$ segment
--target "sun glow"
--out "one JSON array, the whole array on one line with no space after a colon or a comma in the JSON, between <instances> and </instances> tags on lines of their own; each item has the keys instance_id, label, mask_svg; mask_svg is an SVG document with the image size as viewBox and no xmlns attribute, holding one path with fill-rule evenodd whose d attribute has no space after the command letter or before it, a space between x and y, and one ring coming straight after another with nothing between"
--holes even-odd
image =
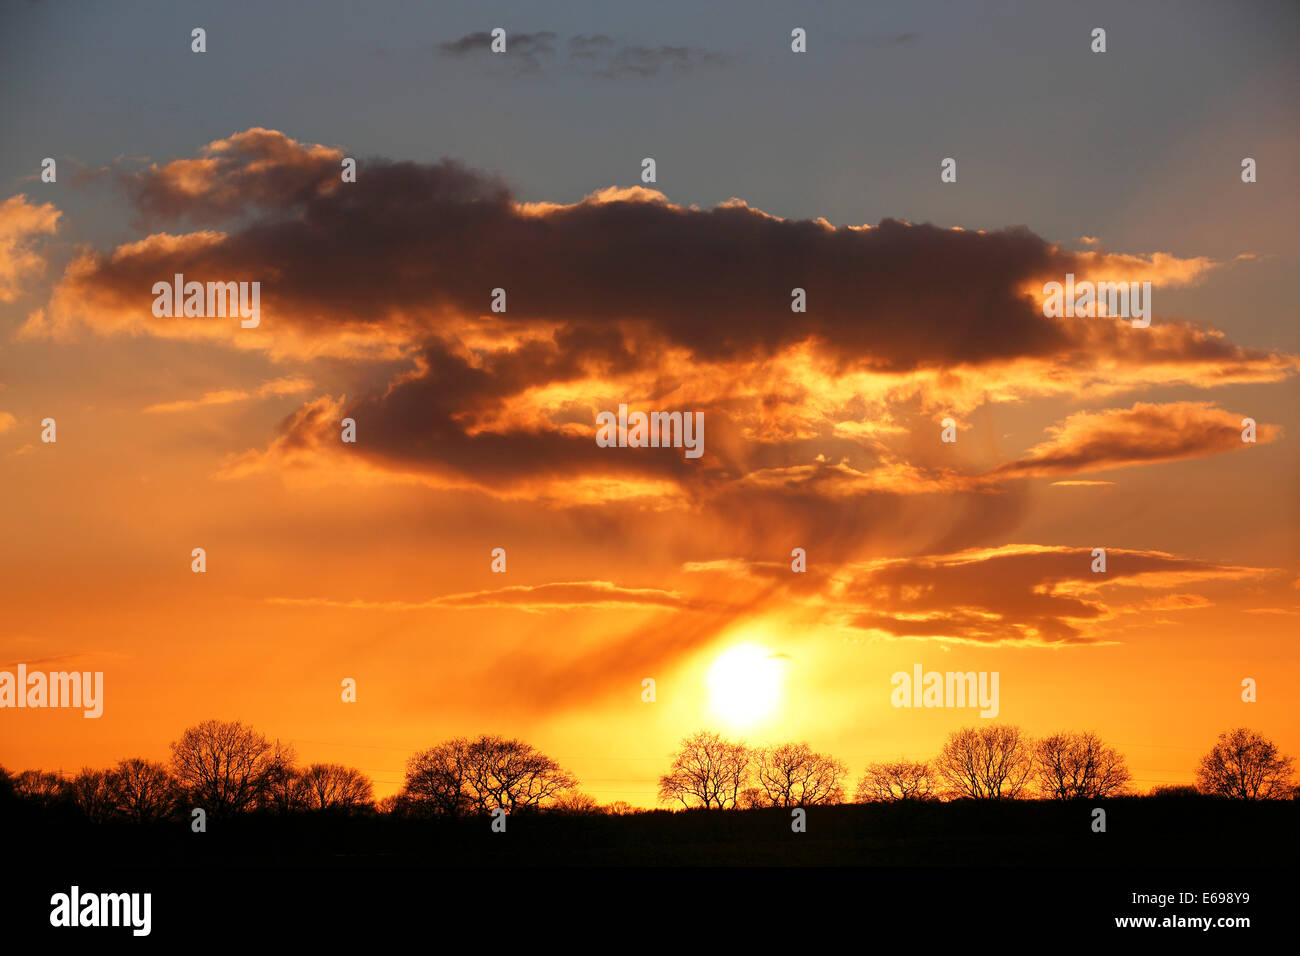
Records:
<instances>
[{"instance_id":1,"label":"sun glow","mask_svg":"<svg viewBox=\"0 0 1300 956\"><path fill-rule=\"evenodd\" d=\"M754 644L741 644L725 650L715 658L707 674L710 709L721 719L734 725L749 725L770 716L780 703L782 688L782 670L780 658L768 649Z\"/></svg>"}]
</instances>

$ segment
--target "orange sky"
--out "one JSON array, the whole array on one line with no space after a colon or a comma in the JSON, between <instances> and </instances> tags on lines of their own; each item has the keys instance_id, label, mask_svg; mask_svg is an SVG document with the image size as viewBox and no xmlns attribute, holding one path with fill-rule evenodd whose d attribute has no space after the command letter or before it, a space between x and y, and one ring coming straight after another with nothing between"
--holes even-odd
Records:
<instances>
[{"instance_id":1,"label":"orange sky","mask_svg":"<svg viewBox=\"0 0 1300 956\"><path fill-rule=\"evenodd\" d=\"M367 771L381 797L398 789L406 757L451 736L492 732L521 736L562 762L598 800L649 805L678 739L706 725L755 743L802 740L849 763L854 782L871 759L933 756L948 731L980 720L972 710L892 708L890 675L913 669L1000 672L1000 718L1035 733L1091 728L1126 753L1138 787L1186 782L1219 732L1244 723L1300 753L1292 692L1297 682L1299 357L1270 343L1236 339L1196 303L1224 277L1257 264L1063 242L1020 229L986 233L885 220L869 228L780 219L738 202L696 210L649 189L598 191L577 204L522 204L500 183L466 166L369 162L354 185L338 183L339 151L256 128L122 173L139 227L119 244L90 243L36 186L0 206L0 312L8 329L0 369L0 499L6 503L0 565L0 668L104 671L104 717L47 709L0 712L0 764L70 770L135 755L162 758L183 727L209 717L238 718L295 745L301 761L340 761ZM1065 275L1155 283L1155 318L1147 330L1111 318L1045 319L1034 290ZM262 323L254 330L228 319L154 319L150 286L173 276L262 282ZM692 462L675 449L597 448L594 415L618 407L705 412L705 457ZM714 713L706 676L718 654L740 643L765 648L779 677L780 699L758 719ZM808 289L808 313L789 312L793 286ZM358 421L355 446L338 440L342 417ZM1107 574L1091 573L1091 549L1108 548ZM505 315L488 310L494 287L510 295ZM1258 442L1240 442L1244 416L1258 420ZM190 572L193 547L207 549L207 573ZM358 702L340 701L340 681L356 678ZM57 419L57 443L40 442L43 418ZM491 573L494 547L507 549L507 573ZM790 571L794 547L807 549L807 573ZM1258 681L1258 703L1240 701L1245 677ZM946 417L957 421L957 443L938 440ZM645 677L658 682L655 703L640 700Z\"/></svg>"}]
</instances>

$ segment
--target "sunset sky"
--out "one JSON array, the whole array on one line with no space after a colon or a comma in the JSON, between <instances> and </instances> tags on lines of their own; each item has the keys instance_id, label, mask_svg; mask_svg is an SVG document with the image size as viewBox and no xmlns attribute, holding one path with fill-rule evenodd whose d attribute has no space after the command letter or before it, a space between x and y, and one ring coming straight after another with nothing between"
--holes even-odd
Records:
<instances>
[{"instance_id":1,"label":"sunset sky","mask_svg":"<svg viewBox=\"0 0 1300 956\"><path fill-rule=\"evenodd\" d=\"M6 4L0 17L0 568L0 669L104 671L104 717L68 710L0 711L0 765L70 771L139 755L163 760L182 729L205 718L241 719L296 748L300 762L337 761L365 770L380 797L398 790L407 756L455 735L521 736L569 768L596 799L649 806L680 738L705 726L755 744L801 740L848 763L853 783L870 760L933 757L949 730L982 722L975 710L893 708L891 675L901 670L999 671L1001 720L1031 732L1093 729L1126 755L1138 788L1193 781L1197 759L1223 730L1246 724L1300 756L1300 506L1300 359L1295 4L925 4L658 3L615 12L602 3L424 5ZM619 407L704 412L704 453L596 446L595 415ZM1044 318L1041 287L1065 278L1153 282L1151 327L1112 318ZM261 320L153 317L154 282L261 281ZM494 57L477 35L505 26L510 53ZM790 53L791 28L808 30L808 53ZM807 289L807 313L790 312L792 287ZM207 30L207 53L190 52L191 28ZM340 182L342 158L357 158L357 182ZM57 183L40 181L42 158L57 159ZM1092 573L1092 548L1107 548L1107 573ZM207 573L190 572L194 547L207 549ZM957 182L939 181L943 158L957 159ZM1241 182L1242 158L1257 160L1258 182ZM1242 418L1257 420L1258 442L1241 442ZM642 157L656 159L657 182L641 183ZM1096 26L1107 29L1107 53L1088 49ZM807 573L791 572L791 549L806 549ZM1242 679L1258 681L1258 703L1241 701ZM340 701L342 679L357 680L357 703ZM344 417L357 421L356 444L339 440ZM44 418L57 420L57 443L40 441ZM957 422L957 442L939 441L943 418ZM505 314L489 310L496 287L509 295Z\"/></svg>"}]
</instances>

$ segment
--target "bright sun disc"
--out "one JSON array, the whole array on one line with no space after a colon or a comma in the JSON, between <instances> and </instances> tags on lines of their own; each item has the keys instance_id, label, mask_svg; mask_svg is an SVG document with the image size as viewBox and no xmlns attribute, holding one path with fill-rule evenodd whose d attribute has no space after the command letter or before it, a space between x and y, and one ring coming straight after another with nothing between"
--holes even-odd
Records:
<instances>
[{"instance_id":1,"label":"bright sun disc","mask_svg":"<svg viewBox=\"0 0 1300 956\"><path fill-rule=\"evenodd\" d=\"M768 716L776 709L781 697L781 668L779 659L767 649L753 644L744 644L727 649L716 657L707 674L710 708L721 718L734 724L748 724Z\"/></svg>"}]
</instances>

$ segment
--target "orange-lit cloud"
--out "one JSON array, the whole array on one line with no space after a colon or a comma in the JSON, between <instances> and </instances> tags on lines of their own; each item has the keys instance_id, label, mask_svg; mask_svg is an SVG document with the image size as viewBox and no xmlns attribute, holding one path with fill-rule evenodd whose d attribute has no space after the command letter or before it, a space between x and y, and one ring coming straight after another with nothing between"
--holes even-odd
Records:
<instances>
[{"instance_id":1,"label":"orange-lit cloud","mask_svg":"<svg viewBox=\"0 0 1300 956\"><path fill-rule=\"evenodd\" d=\"M336 469L351 475L572 505L637 500L657 509L694 507L723 493L821 499L997 491L999 482L1210 454L1228 449L1225 413L1187 402L1147 413L1084 412L1069 419L1027 456L985 475L903 446L927 420L1040 396L1100 398L1127 390L1180 385L1202 387L1281 380L1300 371L1300 357L1236 345L1212 328L1161 319L1145 330L1114 319L1050 319L1027 289L1065 273L1181 285L1197 282L1216 264L1203 257L1064 251L1023 228L975 232L895 221L853 227L775 217L736 199L710 209L684 207L645 187L599 189L577 203L518 202L502 181L450 161L426 165L367 159L353 184L340 181L341 152L257 127L208 144L197 156L119 174L136 209L148 224L198 220L205 228L184 234L157 232L106 253L83 249L19 337L69 339L83 329L225 344L289 363L329 355L374 369L351 395L317 395L282 423L278 438L226 460L221 477ZM595 415L622 403L638 409L702 410L708 422L705 458L692 463L676 452L610 454L593 443ZM154 318L152 286L179 273L194 281L261 281L261 325L244 330L236 319ZM156 412L241 400L240 391L150 406ZM340 420L352 417L363 437L347 448L337 439ZM808 292L808 312L790 313L792 288ZM489 309L495 287L508 296L505 313ZM1260 442L1278 434L1264 425Z\"/></svg>"},{"instance_id":2,"label":"orange-lit cloud","mask_svg":"<svg viewBox=\"0 0 1300 956\"><path fill-rule=\"evenodd\" d=\"M1242 440L1243 418L1204 402L1182 402L1165 404L1137 403L1131 408L1076 413L1049 429L1051 438L1029 450L1024 457L995 468L992 475L1005 478L1044 477L1092 472L1127 466L1208 456L1251 447ZM1261 423L1257 428L1257 442L1269 443L1281 435L1280 427Z\"/></svg>"},{"instance_id":3,"label":"orange-lit cloud","mask_svg":"<svg viewBox=\"0 0 1300 956\"><path fill-rule=\"evenodd\" d=\"M169 413L187 411L207 406L229 404L263 397L299 394L312 388L311 380L295 377L284 377L267 382L253 390L231 388L206 392L199 399L185 399L161 403L156 403L146 407L143 411L147 413Z\"/></svg>"},{"instance_id":4,"label":"orange-lit cloud","mask_svg":"<svg viewBox=\"0 0 1300 956\"><path fill-rule=\"evenodd\" d=\"M0 302L13 302L22 292L23 280L42 274L45 266L45 259L36 248L37 241L41 236L53 234L56 230L61 213L52 203L33 204L23 195L15 195L0 203Z\"/></svg>"},{"instance_id":5,"label":"orange-lit cloud","mask_svg":"<svg viewBox=\"0 0 1300 956\"><path fill-rule=\"evenodd\" d=\"M846 625L881 636L989 643L1074 644L1106 640L1103 624L1120 614L1140 610L1185 610L1211 606L1211 601L1198 594L1151 595L1147 592L1201 582L1261 579L1276 573L1272 570L1224 565L1153 551L1108 549L1106 573L1094 573L1092 549L1015 544L950 554L874 561L853 569L852 581L839 599ZM856 612L845 607L856 603L863 607Z\"/></svg>"},{"instance_id":6,"label":"orange-lit cloud","mask_svg":"<svg viewBox=\"0 0 1300 956\"><path fill-rule=\"evenodd\" d=\"M582 581L578 582L554 582L536 585L517 585L482 591L445 595L418 602L394 601L341 600L320 598L271 598L271 602L286 605L315 606L375 610L406 611L439 608L512 608L533 613L554 612L586 608L634 607L679 609L704 606L704 602L690 599L674 591L654 588L627 588L605 581Z\"/></svg>"}]
</instances>

